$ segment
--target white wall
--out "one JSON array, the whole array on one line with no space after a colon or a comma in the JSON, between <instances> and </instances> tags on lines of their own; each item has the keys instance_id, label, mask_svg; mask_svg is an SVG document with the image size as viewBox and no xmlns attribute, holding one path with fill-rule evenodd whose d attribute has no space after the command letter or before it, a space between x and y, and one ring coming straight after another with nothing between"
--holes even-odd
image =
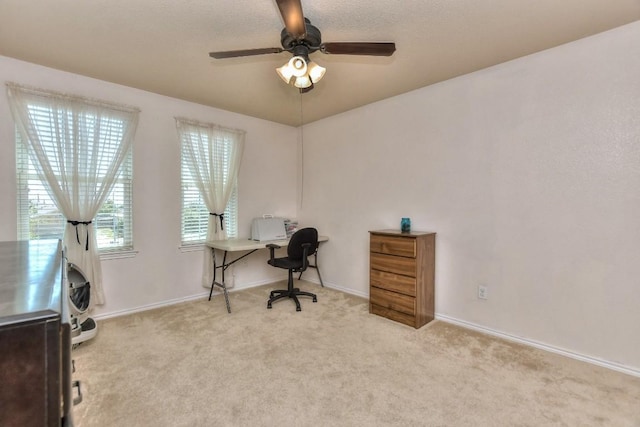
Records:
<instances>
[{"instance_id":1,"label":"white wall","mask_svg":"<svg viewBox=\"0 0 640 427\"><path fill-rule=\"evenodd\" d=\"M606 33L425 88L314 123L304 127L304 190L299 220L317 225L321 233L332 237L321 253L322 274L327 283L367 297L368 293L368 230L399 227L400 217L410 216L415 230L437 231L436 314L621 366L640 369L640 103L640 21ZM479 284L489 286L489 300L476 299Z\"/></svg>"},{"instance_id":2,"label":"white wall","mask_svg":"<svg viewBox=\"0 0 640 427\"><path fill-rule=\"evenodd\" d=\"M106 260L102 261L106 304L97 308L95 315L107 315L189 298L207 292L200 284L203 251L185 252L180 251L180 156L174 117L181 116L246 130L246 145L239 178L239 224L241 237L248 237L251 218L266 213L296 217L296 147L298 132L294 128L97 80L55 70L0 56L0 82L11 82L137 106L142 110L134 143L134 249L139 252L134 258ZM14 127L3 85L0 99L0 240L15 240L17 236ZM266 265L266 254L256 254L235 267L235 289L271 281L283 275ZM249 95L245 102L252 102Z\"/></svg>"}]
</instances>

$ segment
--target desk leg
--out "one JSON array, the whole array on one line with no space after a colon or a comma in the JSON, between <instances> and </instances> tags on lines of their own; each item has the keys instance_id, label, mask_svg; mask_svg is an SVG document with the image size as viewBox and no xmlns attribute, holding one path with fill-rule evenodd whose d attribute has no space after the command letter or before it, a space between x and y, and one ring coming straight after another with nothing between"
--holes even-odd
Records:
<instances>
[{"instance_id":1,"label":"desk leg","mask_svg":"<svg viewBox=\"0 0 640 427\"><path fill-rule=\"evenodd\" d=\"M315 268L318 274L319 280L322 287L324 287L323 281L321 275L318 265L317 258L318 252L317 254L317 250L314 255L314 264L311 268Z\"/></svg>"},{"instance_id":2,"label":"desk leg","mask_svg":"<svg viewBox=\"0 0 640 427\"><path fill-rule=\"evenodd\" d=\"M216 270L217 272L216 258L215 249L211 247L211 252L213 267L213 278L212 280L210 292L208 300L210 301L212 297L212 293L216 282Z\"/></svg>"},{"instance_id":3,"label":"desk leg","mask_svg":"<svg viewBox=\"0 0 640 427\"><path fill-rule=\"evenodd\" d=\"M318 267L317 256L317 249L316 252L314 254L314 265L309 264L308 268L309 267L316 269L321 286L324 287L323 282L320 271ZM300 280L302 275L302 272L300 272L298 280Z\"/></svg>"},{"instance_id":4,"label":"desk leg","mask_svg":"<svg viewBox=\"0 0 640 427\"><path fill-rule=\"evenodd\" d=\"M230 305L227 288L226 289L225 276L225 271L227 267L226 260L228 251L224 251L223 261L222 268L222 279L221 286L223 289L226 305L228 313L231 313Z\"/></svg>"},{"instance_id":5,"label":"desk leg","mask_svg":"<svg viewBox=\"0 0 640 427\"><path fill-rule=\"evenodd\" d=\"M224 272L226 268L226 261L227 251L225 251L222 265L219 267L222 268L222 283L216 282L217 267L218 269L217 262L216 253L214 248L211 248L212 259L213 265L213 278L210 291L209 297L209 301L211 300L214 287L218 286L222 288L228 313L231 313L230 304L227 290L224 279Z\"/></svg>"}]
</instances>

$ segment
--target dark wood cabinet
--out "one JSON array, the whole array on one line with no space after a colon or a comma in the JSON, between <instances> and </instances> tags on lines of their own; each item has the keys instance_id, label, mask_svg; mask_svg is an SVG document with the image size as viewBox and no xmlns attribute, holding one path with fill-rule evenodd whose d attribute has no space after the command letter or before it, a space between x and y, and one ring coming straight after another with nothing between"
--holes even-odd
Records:
<instances>
[{"instance_id":1,"label":"dark wood cabinet","mask_svg":"<svg viewBox=\"0 0 640 427\"><path fill-rule=\"evenodd\" d=\"M416 232L404 233L394 230L370 231L370 312L413 327L419 328L434 319L435 291L434 281L435 277L435 233L427 232Z\"/></svg>"},{"instance_id":2,"label":"dark wood cabinet","mask_svg":"<svg viewBox=\"0 0 640 427\"><path fill-rule=\"evenodd\" d=\"M52 426L71 425L70 407L71 391L70 364L71 341L63 266L63 257L60 241L42 242L0 242L0 425L6 427Z\"/></svg>"}]
</instances>

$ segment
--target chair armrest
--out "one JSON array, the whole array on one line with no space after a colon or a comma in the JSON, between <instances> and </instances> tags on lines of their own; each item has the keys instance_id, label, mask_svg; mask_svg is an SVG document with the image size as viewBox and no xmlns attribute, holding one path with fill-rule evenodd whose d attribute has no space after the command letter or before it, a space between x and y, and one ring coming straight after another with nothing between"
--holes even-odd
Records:
<instances>
[{"instance_id":1,"label":"chair armrest","mask_svg":"<svg viewBox=\"0 0 640 427\"><path fill-rule=\"evenodd\" d=\"M309 252L312 245L311 243L304 243L301 245L303 250L303 255L302 259L303 265L300 271L303 271L307 269L308 265L308 256L311 255Z\"/></svg>"},{"instance_id":2,"label":"chair armrest","mask_svg":"<svg viewBox=\"0 0 640 427\"><path fill-rule=\"evenodd\" d=\"M266 248L269 248L270 252L270 260L273 260L274 258L274 251L275 249L279 249L282 247L280 246L272 243L266 245Z\"/></svg>"}]
</instances>

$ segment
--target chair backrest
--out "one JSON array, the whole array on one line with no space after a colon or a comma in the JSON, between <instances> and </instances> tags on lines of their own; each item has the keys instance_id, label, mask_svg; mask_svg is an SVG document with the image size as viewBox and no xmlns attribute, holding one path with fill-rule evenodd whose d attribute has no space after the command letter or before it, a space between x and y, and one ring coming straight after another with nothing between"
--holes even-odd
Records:
<instances>
[{"instance_id":1,"label":"chair backrest","mask_svg":"<svg viewBox=\"0 0 640 427\"><path fill-rule=\"evenodd\" d=\"M298 260L303 258L303 249L302 245L305 243L311 243L311 247L309 249L307 254L310 255L316 251L318 244L318 233L316 229L311 227L298 230L292 236L287 249L288 258Z\"/></svg>"}]
</instances>

